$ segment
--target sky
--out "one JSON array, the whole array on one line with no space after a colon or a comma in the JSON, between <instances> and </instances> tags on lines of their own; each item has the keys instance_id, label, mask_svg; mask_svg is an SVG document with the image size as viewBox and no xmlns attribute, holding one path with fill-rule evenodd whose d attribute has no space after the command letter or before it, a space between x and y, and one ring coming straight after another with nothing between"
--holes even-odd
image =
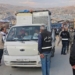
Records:
<instances>
[{"instance_id":1,"label":"sky","mask_svg":"<svg viewBox=\"0 0 75 75\"><path fill-rule=\"evenodd\" d=\"M26 6L38 8L43 8L54 7L58 7L71 6L75 6L75 0L0 0L0 3L5 4L10 4L20 6Z\"/></svg>"}]
</instances>

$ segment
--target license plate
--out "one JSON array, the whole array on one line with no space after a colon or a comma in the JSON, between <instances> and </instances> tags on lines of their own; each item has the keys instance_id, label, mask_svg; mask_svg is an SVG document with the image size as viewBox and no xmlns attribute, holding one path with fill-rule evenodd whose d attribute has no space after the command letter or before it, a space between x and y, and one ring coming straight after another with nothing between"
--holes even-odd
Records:
<instances>
[{"instance_id":1,"label":"license plate","mask_svg":"<svg viewBox=\"0 0 75 75\"><path fill-rule=\"evenodd\" d=\"M28 63L29 59L16 59L16 61L27 61Z\"/></svg>"}]
</instances>

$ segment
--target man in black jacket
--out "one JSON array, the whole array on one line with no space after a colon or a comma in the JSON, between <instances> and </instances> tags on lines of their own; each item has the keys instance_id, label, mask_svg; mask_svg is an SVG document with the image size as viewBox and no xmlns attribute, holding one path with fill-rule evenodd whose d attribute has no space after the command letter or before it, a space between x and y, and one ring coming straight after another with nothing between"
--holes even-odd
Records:
<instances>
[{"instance_id":1,"label":"man in black jacket","mask_svg":"<svg viewBox=\"0 0 75 75\"><path fill-rule=\"evenodd\" d=\"M38 40L38 50L40 54L41 61L42 67L42 71L43 75L50 75L50 57L52 56L50 56L52 45L51 44L52 38L51 37L51 33L46 30L44 26L41 26L40 28L40 32Z\"/></svg>"},{"instance_id":2,"label":"man in black jacket","mask_svg":"<svg viewBox=\"0 0 75 75\"><path fill-rule=\"evenodd\" d=\"M70 35L68 31L68 28L66 27L65 26L64 31L62 31L60 35L62 42L62 47L61 54L67 55L66 54L66 50L68 49L68 45L70 37Z\"/></svg>"},{"instance_id":3,"label":"man in black jacket","mask_svg":"<svg viewBox=\"0 0 75 75\"><path fill-rule=\"evenodd\" d=\"M72 46L71 44L71 48L70 59L70 63L72 67L73 71L73 75L75 75L75 37L74 35L74 40Z\"/></svg>"}]
</instances>

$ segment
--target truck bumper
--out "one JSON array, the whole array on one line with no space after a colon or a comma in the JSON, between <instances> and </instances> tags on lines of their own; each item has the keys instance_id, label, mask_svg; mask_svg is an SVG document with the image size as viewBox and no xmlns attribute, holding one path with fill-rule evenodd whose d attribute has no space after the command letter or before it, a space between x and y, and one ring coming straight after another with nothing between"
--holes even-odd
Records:
<instances>
[{"instance_id":1,"label":"truck bumper","mask_svg":"<svg viewBox=\"0 0 75 75\"><path fill-rule=\"evenodd\" d=\"M39 55L35 56L12 56L4 55L4 62L6 66L21 67L41 67L40 55L39 57Z\"/></svg>"}]
</instances>

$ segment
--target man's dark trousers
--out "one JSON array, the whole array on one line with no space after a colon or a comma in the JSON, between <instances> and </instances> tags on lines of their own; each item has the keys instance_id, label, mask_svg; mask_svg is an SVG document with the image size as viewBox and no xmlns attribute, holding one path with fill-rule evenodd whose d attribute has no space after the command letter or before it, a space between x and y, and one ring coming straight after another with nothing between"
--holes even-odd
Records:
<instances>
[{"instance_id":1,"label":"man's dark trousers","mask_svg":"<svg viewBox=\"0 0 75 75\"><path fill-rule=\"evenodd\" d=\"M75 69L73 69L73 75L75 75Z\"/></svg>"},{"instance_id":2,"label":"man's dark trousers","mask_svg":"<svg viewBox=\"0 0 75 75\"><path fill-rule=\"evenodd\" d=\"M66 54L67 47L68 45L68 41L62 41L62 49L61 54Z\"/></svg>"},{"instance_id":3,"label":"man's dark trousers","mask_svg":"<svg viewBox=\"0 0 75 75\"><path fill-rule=\"evenodd\" d=\"M3 55L3 49L0 49L0 62L1 64L1 60Z\"/></svg>"}]
</instances>

